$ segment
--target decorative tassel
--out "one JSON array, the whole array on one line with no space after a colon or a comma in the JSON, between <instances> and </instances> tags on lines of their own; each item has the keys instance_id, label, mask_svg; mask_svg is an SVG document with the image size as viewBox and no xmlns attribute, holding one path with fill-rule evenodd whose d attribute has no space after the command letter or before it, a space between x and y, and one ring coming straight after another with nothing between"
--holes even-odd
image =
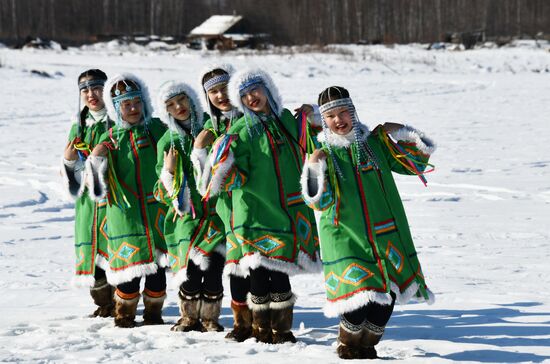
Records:
<instances>
[{"instance_id":1,"label":"decorative tassel","mask_svg":"<svg viewBox=\"0 0 550 364\"><path fill-rule=\"evenodd\" d=\"M211 175L213 177L220 166L222 164L227 160L231 143L239 137L236 135L225 135L220 138L219 142L214 145L212 152L213 157ZM205 195L203 196L203 200L208 200L210 197L210 192L212 188L212 178L207 187Z\"/></svg>"}]
</instances>

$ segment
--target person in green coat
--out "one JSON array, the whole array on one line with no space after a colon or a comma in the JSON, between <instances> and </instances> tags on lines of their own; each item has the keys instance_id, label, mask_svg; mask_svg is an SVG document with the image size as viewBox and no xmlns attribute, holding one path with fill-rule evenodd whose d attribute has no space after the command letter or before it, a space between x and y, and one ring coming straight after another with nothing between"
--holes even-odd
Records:
<instances>
[{"instance_id":1,"label":"person in green coat","mask_svg":"<svg viewBox=\"0 0 550 364\"><path fill-rule=\"evenodd\" d=\"M242 115L240 111L230 103L227 88L230 77L234 72L233 66L225 64L216 64L205 67L199 75L200 88L204 91L204 99L209 116L205 123L203 131L197 136L191 156L199 189L203 195L206 190L209 170L205 168L207 158L214 140L226 134L229 130ZM248 273L241 269L239 262L242 257L242 250L233 248L237 241L232 231L232 222L231 218L232 212L231 192L210 199L215 203L217 213L223 223L225 230L227 253L226 251L224 274L229 277L231 296L231 307L234 319L233 329L226 335L227 339L241 342L249 338L252 333L252 314L247 304L247 296L250 285Z\"/></svg>"},{"instance_id":2,"label":"person in green coat","mask_svg":"<svg viewBox=\"0 0 550 364\"><path fill-rule=\"evenodd\" d=\"M311 208L322 212L319 224L321 254L324 270L327 299L325 314L330 317L340 316L338 355L343 359L377 358L375 346L381 339L386 324L392 314L394 302L405 304L411 299L433 303L433 295L427 287L412 239L402 202L391 172L409 175L417 175L423 182L429 157L435 150L435 144L422 133L411 127L393 123L380 124L372 131L360 123L348 91L340 86L326 88L319 96L320 110L322 114L324 132L317 137L323 147L315 151L304 168L301 180L304 199Z\"/></svg>"},{"instance_id":3,"label":"person in green coat","mask_svg":"<svg viewBox=\"0 0 550 364\"><path fill-rule=\"evenodd\" d=\"M93 300L98 307L91 316L107 317L111 315L113 310L113 287L107 282L105 270L108 265L107 259L106 218L105 209L106 201L94 202L86 192L84 170L85 163L91 151L98 142L102 134L108 129L109 121L102 97L104 84L107 79L106 73L98 69L89 69L79 75L78 80L79 94L79 122L73 124L70 131L61 169L64 184L67 194L75 203L75 253L76 258L74 284L78 286L88 286ZM80 107L83 102L84 108Z\"/></svg>"},{"instance_id":4,"label":"person in green coat","mask_svg":"<svg viewBox=\"0 0 550 364\"><path fill-rule=\"evenodd\" d=\"M291 331L293 308L296 298L291 289L289 275L302 272L318 261L315 223L313 217L302 199L299 181L306 149L307 124L297 122L289 110L283 108L280 96L269 75L260 70L244 70L232 76L229 85L230 101L244 112L244 116L232 126L226 134L215 142L208 164L211 171L205 198L231 191L232 215L232 231L236 240L230 249L240 249L243 253L238 265L250 274L250 291L248 302L253 318L253 336L263 342L283 343L297 341Z\"/></svg>"},{"instance_id":5,"label":"person in green coat","mask_svg":"<svg viewBox=\"0 0 550 364\"><path fill-rule=\"evenodd\" d=\"M145 288L143 292L144 311L143 312L144 324L162 324L162 308L165 298L166 283L165 268L168 264L167 252L164 236L164 223L166 215L166 206L156 200L153 193L157 178L155 170L157 159L157 143L166 131L166 126L157 119L151 117L151 104L147 88L141 80L132 74L122 74L106 80L104 98L109 117L117 123L102 136L87 162L88 191L95 200L108 199L106 210L108 238L108 258L109 266L106 272L108 282L116 286L115 299L115 325L119 327L132 327L136 325L135 316L140 294L140 279L145 276Z\"/></svg>"},{"instance_id":6,"label":"person in green coat","mask_svg":"<svg viewBox=\"0 0 550 364\"><path fill-rule=\"evenodd\" d=\"M196 187L190 155L192 150L194 139L202 129L205 117L195 92L185 83L169 81L161 86L156 100L156 109L159 116L170 127L158 143L156 172L159 178L155 188L155 197L169 207L164 225L164 233L168 249L170 267L174 275L174 283L179 289L179 304L181 317L171 329L175 331L224 331L219 322L223 293L222 276L225 259L225 237L223 224L215 212L215 202L203 200Z\"/></svg>"}]
</instances>

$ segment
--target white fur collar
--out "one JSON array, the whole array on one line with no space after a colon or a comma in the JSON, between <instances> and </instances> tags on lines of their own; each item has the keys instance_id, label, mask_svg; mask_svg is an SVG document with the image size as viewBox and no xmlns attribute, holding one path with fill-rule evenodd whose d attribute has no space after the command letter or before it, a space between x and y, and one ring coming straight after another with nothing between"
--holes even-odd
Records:
<instances>
[{"instance_id":1,"label":"white fur collar","mask_svg":"<svg viewBox=\"0 0 550 364\"><path fill-rule=\"evenodd\" d=\"M243 112L245 112L246 108L242 102L239 91L240 86L253 78L257 77L261 78L268 92L271 94L276 110L272 110L279 116L281 116L284 110L282 100L278 90L272 79L265 71L258 69L249 69L238 72L233 76L231 78L228 88L229 97L232 104Z\"/></svg>"},{"instance_id":2,"label":"white fur collar","mask_svg":"<svg viewBox=\"0 0 550 364\"><path fill-rule=\"evenodd\" d=\"M344 135L339 135L333 132L328 128L324 128L322 132L318 136L318 141L322 143L326 143L332 146L338 147L349 148L355 140L354 130L352 129L348 134ZM361 140L366 140L370 133L369 129L364 125L359 125L359 130L361 134Z\"/></svg>"}]
</instances>

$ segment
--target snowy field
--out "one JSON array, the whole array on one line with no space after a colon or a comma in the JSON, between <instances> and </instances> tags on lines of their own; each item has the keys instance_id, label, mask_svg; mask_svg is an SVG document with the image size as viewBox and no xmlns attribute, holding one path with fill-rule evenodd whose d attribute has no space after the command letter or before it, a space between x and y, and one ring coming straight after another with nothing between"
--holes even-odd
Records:
<instances>
[{"instance_id":1,"label":"snowy field","mask_svg":"<svg viewBox=\"0 0 550 364\"><path fill-rule=\"evenodd\" d=\"M419 46L343 46L330 53L296 53L287 49L260 55L247 51L223 54L178 49L161 51L139 46L121 48L108 44L65 50L0 50L0 362L58 362L303 363L339 363L335 350L338 320L323 317L324 288L321 274L293 277L293 287L298 296L293 329L298 339L298 344L270 345L248 341L239 344L224 341L224 333L173 333L168 329L178 319L177 292L170 290L164 312L165 326L115 329L112 319L87 318L93 309L88 292L70 287L73 270L73 204L64 199L58 173L60 159L77 101L76 75L88 68L101 68L109 74L131 70L149 83L153 95L160 84L171 78L197 84L197 74L204 64L222 60L238 67L257 65L271 72L282 93L287 109L315 101L319 91L332 84L349 88L362 121L372 127L384 121L407 122L430 135L439 147L432 160L437 170L428 176L428 189L416 177L397 177L427 282L436 296L435 305L413 304L397 307L378 350L384 363L466 362L495 363L550 362L550 154L547 150L550 139L550 55L548 43L539 48L528 42L513 47L455 52L446 50L428 51ZM221 322L227 329L233 325L227 288ZM30 70L49 72L51 79L31 74Z\"/></svg>"}]
</instances>

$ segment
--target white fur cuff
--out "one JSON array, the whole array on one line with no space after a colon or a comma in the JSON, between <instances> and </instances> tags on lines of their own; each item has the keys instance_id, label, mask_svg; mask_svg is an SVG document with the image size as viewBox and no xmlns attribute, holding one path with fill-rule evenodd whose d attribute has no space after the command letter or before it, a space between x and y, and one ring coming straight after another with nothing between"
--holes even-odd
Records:
<instances>
[{"instance_id":1,"label":"white fur cuff","mask_svg":"<svg viewBox=\"0 0 550 364\"><path fill-rule=\"evenodd\" d=\"M70 160L63 159L61 170L61 174L66 194L69 199L74 201L77 198L82 196L84 192L85 188L85 166L83 162L79 160L70 161Z\"/></svg>"},{"instance_id":2,"label":"white fur cuff","mask_svg":"<svg viewBox=\"0 0 550 364\"><path fill-rule=\"evenodd\" d=\"M194 148L191 153L190 158L193 166L195 179L199 193L203 196L206 191L210 176L210 170L206 171L204 169L209 167L209 164L207 165L208 152L205 148L201 149Z\"/></svg>"},{"instance_id":3,"label":"white fur cuff","mask_svg":"<svg viewBox=\"0 0 550 364\"><path fill-rule=\"evenodd\" d=\"M173 190L173 185L174 175L167 170L167 169L163 167L161 171L160 178L161 182L163 185L169 196L172 196L174 191Z\"/></svg>"},{"instance_id":4,"label":"white fur cuff","mask_svg":"<svg viewBox=\"0 0 550 364\"><path fill-rule=\"evenodd\" d=\"M86 175L86 184L87 184L90 197L97 202L98 202L106 197L108 188L105 179L105 174L107 170L108 160L106 157L94 156L90 156L86 162L85 177Z\"/></svg>"},{"instance_id":5,"label":"white fur cuff","mask_svg":"<svg viewBox=\"0 0 550 364\"><path fill-rule=\"evenodd\" d=\"M210 196L212 197L221 193L229 172L233 166L235 161L234 155L232 151L229 151L227 158L224 162L218 164L216 171L212 175L210 182ZM210 161L210 167L213 167Z\"/></svg>"},{"instance_id":6,"label":"white fur cuff","mask_svg":"<svg viewBox=\"0 0 550 364\"><path fill-rule=\"evenodd\" d=\"M416 147L423 153L427 155L432 155L436 149L436 145L431 138L427 137L421 132L410 126L407 125L391 133L392 138L398 141L403 141L415 143Z\"/></svg>"},{"instance_id":7,"label":"white fur cuff","mask_svg":"<svg viewBox=\"0 0 550 364\"><path fill-rule=\"evenodd\" d=\"M325 185L325 172L327 167L326 160L322 159L319 162L315 163L306 162L306 163L303 169L300 182L301 182L302 194L305 201L309 206L317 203L320 201Z\"/></svg>"}]
</instances>

